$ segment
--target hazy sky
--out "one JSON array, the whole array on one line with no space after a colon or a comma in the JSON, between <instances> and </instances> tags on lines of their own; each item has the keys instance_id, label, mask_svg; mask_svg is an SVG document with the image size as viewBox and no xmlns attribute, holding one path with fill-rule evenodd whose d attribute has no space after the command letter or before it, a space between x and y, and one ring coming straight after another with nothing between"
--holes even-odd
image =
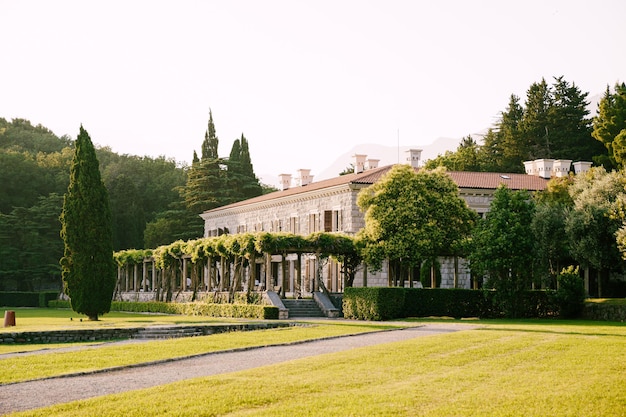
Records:
<instances>
[{"instance_id":1,"label":"hazy sky","mask_svg":"<svg viewBox=\"0 0 626 417\"><path fill-rule=\"evenodd\" d=\"M562 75L589 95L602 94L607 87L626 80L626 0L503 1L333 0L92 1L0 0L0 118L24 118L50 128L55 134L76 137L81 122L95 143L121 153L171 157L189 163L195 149L199 152L207 126L209 109L213 112L221 156L227 156L235 138L246 135L257 175L293 173L300 168L310 168L316 175L343 153L362 143L410 146L429 144L439 137L462 137L491 126L514 93L524 99L530 84Z\"/></svg>"}]
</instances>

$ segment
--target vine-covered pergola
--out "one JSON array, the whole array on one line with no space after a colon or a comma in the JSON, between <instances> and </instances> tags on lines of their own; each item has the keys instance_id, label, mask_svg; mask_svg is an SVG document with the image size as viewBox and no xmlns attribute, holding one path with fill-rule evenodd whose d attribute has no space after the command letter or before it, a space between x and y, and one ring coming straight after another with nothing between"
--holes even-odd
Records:
<instances>
[{"instance_id":1,"label":"vine-covered pergola","mask_svg":"<svg viewBox=\"0 0 626 417\"><path fill-rule=\"evenodd\" d=\"M284 283L277 283L277 277L272 275L272 259L280 255L283 281L287 275L287 255L295 256L295 292L299 292L302 279L302 255L314 256L318 261L316 275L313 284L318 290L327 291L321 276L321 260L331 258L339 264L343 279L343 286L351 286L358 267L362 262L356 238L343 234L318 232L305 236L285 233L258 232L216 236L186 241L181 240L150 250L124 250L114 254L118 267L118 279L116 292L141 291L155 292L155 300L171 301L175 291L192 291L194 300L198 292L213 292L228 295L229 301L233 299L235 293L245 291L250 297L252 292L260 290L271 290L284 291ZM264 276L258 276L262 269Z\"/></svg>"}]
</instances>

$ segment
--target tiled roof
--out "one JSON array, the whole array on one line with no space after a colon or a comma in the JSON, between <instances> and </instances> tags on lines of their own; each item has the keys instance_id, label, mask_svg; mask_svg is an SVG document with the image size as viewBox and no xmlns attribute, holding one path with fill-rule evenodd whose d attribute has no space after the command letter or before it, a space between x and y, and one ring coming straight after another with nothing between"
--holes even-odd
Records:
<instances>
[{"instance_id":1,"label":"tiled roof","mask_svg":"<svg viewBox=\"0 0 626 417\"><path fill-rule=\"evenodd\" d=\"M366 185L378 182L393 166L389 165L368 170L358 174L349 174L317 182L313 182L305 186L300 186L274 192L207 211L212 212L254 204L330 188L352 183ZM501 184L506 184L511 190L522 190L537 191L546 189L547 180L540 177L523 174L507 174L480 172L447 171L459 188L486 189L495 189Z\"/></svg>"},{"instance_id":2,"label":"tiled roof","mask_svg":"<svg viewBox=\"0 0 626 417\"><path fill-rule=\"evenodd\" d=\"M471 172L449 171L448 173L460 189L461 188L488 189L495 189L501 184L505 184L509 189L516 190L538 191L546 189L548 180L534 175L507 173L509 174L480 172Z\"/></svg>"}]
</instances>

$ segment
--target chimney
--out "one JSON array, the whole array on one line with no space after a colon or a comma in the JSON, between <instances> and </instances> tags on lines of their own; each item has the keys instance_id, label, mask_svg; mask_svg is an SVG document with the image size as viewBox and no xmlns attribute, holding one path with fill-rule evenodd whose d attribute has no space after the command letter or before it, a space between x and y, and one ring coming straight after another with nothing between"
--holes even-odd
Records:
<instances>
[{"instance_id":1,"label":"chimney","mask_svg":"<svg viewBox=\"0 0 626 417\"><path fill-rule=\"evenodd\" d=\"M524 161L524 165L526 174L531 175L537 175L537 170L536 166L535 161Z\"/></svg>"},{"instance_id":2,"label":"chimney","mask_svg":"<svg viewBox=\"0 0 626 417\"><path fill-rule=\"evenodd\" d=\"M291 186L292 175L290 174L279 174L279 178L280 190L285 190L290 188Z\"/></svg>"},{"instance_id":3,"label":"chimney","mask_svg":"<svg viewBox=\"0 0 626 417\"><path fill-rule=\"evenodd\" d=\"M553 159L535 159L536 172L536 176L537 175L545 179L549 179L551 177L554 161Z\"/></svg>"},{"instance_id":4,"label":"chimney","mask_svg":"<svg viewBox=\"0 0 626 417\"><path fill-rule=\"evenodd\" d=\"M556 177L567 177L569 173L571 166L571 160L555 160L554 162L552 171Z\"/></svg>"},{"instance_id":5,"label":"chimney","mask_svg":"<svg viewBox=\"0 0 626 417\"><path fill-rule=\"evenodd\" d=\"M313 179L313 177L310 173L310 169L300 169L298 170L299 176L297 179L297 183L298 182L300 186L305 186L311 183Z\"/></svg>"},{"instance_id":6,"label":"chimney","mask_svg":"<svg viewBox=\"0 0 626 417\"><path fill-rule=\"evenodd\" d=\"M575 174L583 173L589 171L590 167L591 169L592 162L579 161L573 163L574 167Z\"/></svg>"},{"instance_id":7,"label":"chimney","mask_svg":"<svg viewBox=\"0 0 626 417\"><path fill-rule=\"evenodd\" d=\"M367 159L367 160L365 163L365 168L363 169L368 170L378 168L378 165L380 160L378 159Z\"/></svg>"},{"instance_id":8,"label":"chimney","mask_svg":"<svg viewBox=\"0 0 626 417\"><path fill-rule=\"evenodd\" d=\"M367 155L359 154L354 154L353 157L354 173L357 174L363 172L365 169L365 162Z\"/></svg>"},{"instance_id":9,"label":"chimney","mask_svg":"<svg viewBox=\"0 0 626 417\"><path fill-rule=\"evenodd\" d=\"M422 150L420 149L410 149L405 151L406 158L404 162L414 168L418 168L420 164L421 154Z\"/></svg>"}]
</instances>

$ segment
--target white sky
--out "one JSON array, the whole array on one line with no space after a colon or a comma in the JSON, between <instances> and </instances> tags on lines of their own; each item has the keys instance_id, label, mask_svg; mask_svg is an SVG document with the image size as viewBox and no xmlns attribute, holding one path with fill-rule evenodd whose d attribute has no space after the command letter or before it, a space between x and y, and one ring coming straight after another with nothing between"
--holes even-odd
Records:
<instances>
[{"instance_id":1,"label":"white sky","mask_svg":"<svg viewBox=\"0 0 626 417\"><path fill-rule=\"evenodd\" d=\"M211 107L220 144L219 155L227 156L234 140L243 133L248 140L257 176L295 173L298 168L310 168L314 176L356 145L366 143L409 146L427 145L439 137L462 137L491 126L514 93L523 99L531 83L561 75L592 95L603 93L607 86L626 80L626 0L521 0L517 1L435 0L318 0L98 1L0 0L0 118L24 118L50 128L55 134L76 137L81 122L95 143L121 153L155 156L164 155L189 163L194 150L200 151Z\"/></svg>"}]
</instances>

